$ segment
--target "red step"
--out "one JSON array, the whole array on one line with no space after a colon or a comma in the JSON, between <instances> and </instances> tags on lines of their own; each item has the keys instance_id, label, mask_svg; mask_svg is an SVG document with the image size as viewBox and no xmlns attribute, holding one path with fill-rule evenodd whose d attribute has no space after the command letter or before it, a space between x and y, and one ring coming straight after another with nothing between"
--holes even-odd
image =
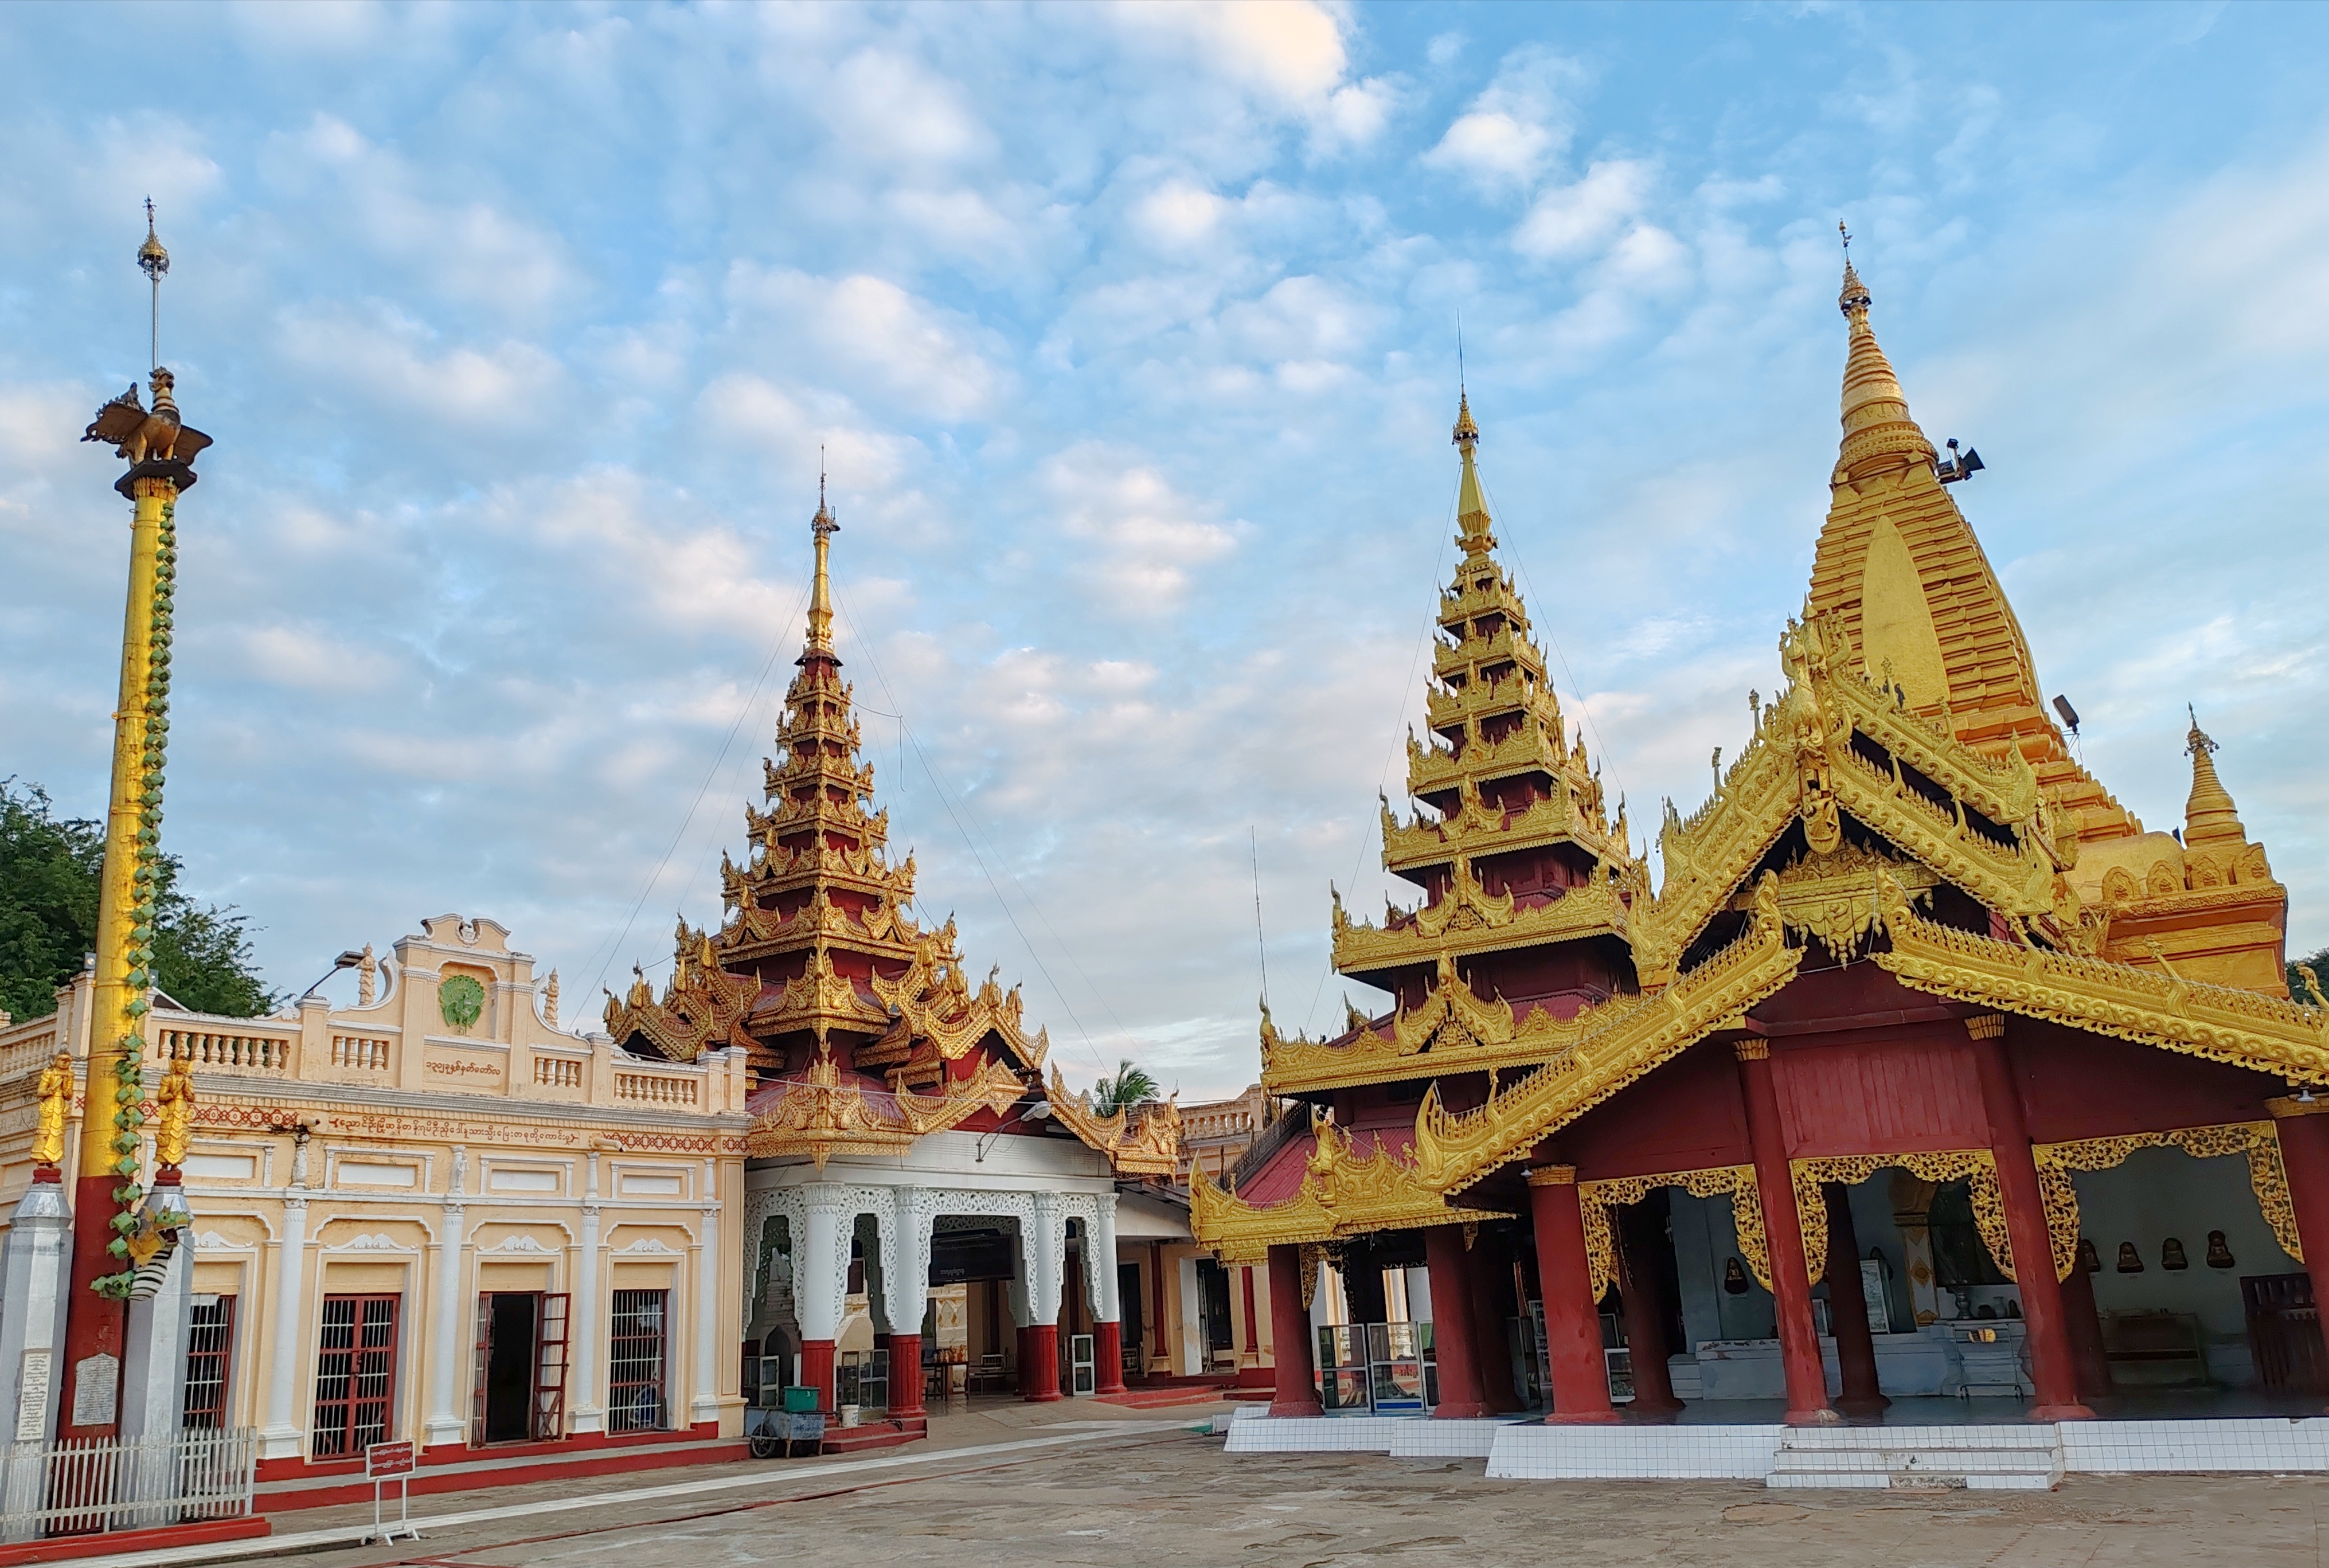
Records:
<instances>
[{"instance_id":1,"label":"red step","mask_svg":"<svg viewBox=\"0 0 2329 1568\"><path fill-rule=\"evenodd\" d=\"M855 1428L828 1426L820 1450L825 1455L847 1454L899 1446L927 1438L927 1418L919 1416L865 1422Z\"/></svg>"}]
</instances>

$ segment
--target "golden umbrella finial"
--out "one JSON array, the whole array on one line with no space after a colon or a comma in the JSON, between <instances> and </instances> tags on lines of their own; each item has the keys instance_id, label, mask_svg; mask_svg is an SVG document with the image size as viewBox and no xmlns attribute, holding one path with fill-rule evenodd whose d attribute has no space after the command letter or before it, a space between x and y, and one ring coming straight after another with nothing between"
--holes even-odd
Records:
<instances>
[{"instance_id":1,"label":"golden umbrella finial","mask_svg":"<svg viewBox=\"0 0 2329 1568\"><path fill-rule=\"evenodd\" d=\"M149 226L148 234L137 251L138 266L148 277L152 288L152 365L159 369L158 341L158 300L160 281L169 269L169 256L156 232L154 203L149 196L145 203Z\"/></svg>"}]
</instances>

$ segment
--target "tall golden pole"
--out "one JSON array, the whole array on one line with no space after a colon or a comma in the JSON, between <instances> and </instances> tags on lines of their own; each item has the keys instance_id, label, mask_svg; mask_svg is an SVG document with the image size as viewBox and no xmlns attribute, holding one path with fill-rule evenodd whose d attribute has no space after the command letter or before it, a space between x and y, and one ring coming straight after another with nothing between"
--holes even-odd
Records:
<instances>
[{"instance_id":1,"label":"tall golden pole","mask_svg":"<svg viewBox=\"0 0 2329 1568\"><path fill-rule=\"evenodd\" d=\"M129 566L98 925L93 1006L73 1214L74 1245L58 1436L89 1438L115 1436L131 1271L127 1237L139 1223L138 1129L144 1120L146 1025L154 983L154 947L175 571L174 509L179 493L195 482L190 461L210 440L180 422L170 372L156 366L150 380L152 408L139 406L135 387L100 410L83 439L112 443L130 465L115 487L133 503ZM156 290L169 260L151 229L138 258Z\"/></svg>"}]
</instances>

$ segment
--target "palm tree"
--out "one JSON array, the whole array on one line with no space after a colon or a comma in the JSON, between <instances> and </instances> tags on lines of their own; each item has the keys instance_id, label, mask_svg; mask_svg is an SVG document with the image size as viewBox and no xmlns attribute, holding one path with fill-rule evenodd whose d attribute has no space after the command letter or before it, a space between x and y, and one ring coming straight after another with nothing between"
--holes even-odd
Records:
<instances>
[{"instance_id":1,"label":"palm tree","mask_svg":"<svg viewBox=\"0 0 2329 1568\"><path fill-rule=\"evenodd\" d=\"M1093 1092L1094 1111L1101 1115L1108 1115L1157 1100L1162 1091L1152 1076L1127 1059L1120 1060L1118 1073L1112 1078L1103 1077L1096 1082Z\"/></svg>"}]
</instances>

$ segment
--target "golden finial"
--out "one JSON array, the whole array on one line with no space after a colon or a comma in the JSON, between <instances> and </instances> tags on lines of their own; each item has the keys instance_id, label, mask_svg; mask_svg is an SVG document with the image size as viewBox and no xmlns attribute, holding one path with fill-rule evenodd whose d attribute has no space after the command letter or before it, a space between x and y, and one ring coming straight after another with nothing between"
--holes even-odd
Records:
<instances>
[{"instance_id":1,"label":"golden finial","mask_svg":"<svg viewBox=\"0 0 2329 1568\"><path fill-rule=\"evenodd\" d=\"M1848 317L1855 309L1864 311L1872 304L1872 298L1859 278L1849 253L1851 237L1844 222L1839 220L1838 227L1844 255L1844 270L1839 299L1840 308Z\"/></svg>"},{"instance_id":2,"label":"golden finial","mask_svg":"<svg viewBox=\"0 0 2329 1568\"><path fill-rule=\"evenodd\" d=\"M137 251L138 265L148 277L152 290L151 365L158 371L158 296L161 280L170 269L168 253L158 239L155 225L155 209L150 196L144 202L149 226L148 234Z\"/></svg>"},{"instance_id":3,"label":"golden finial","mask_svg":"<svg viewBox=\"0 0 2329 1568\"><path fill-rule=\"evenodd\" d=\"M2187 702L2187 713L2190 719L2190 727L2187 737L2186 754L2196 755L2202 752L2212 754L2219 747L2202 729L2197 723L2195 707Z\"/></svg>"},{"instance_id":4,"label":"golden finial","mask_svg":"<svg viewBox=\"0 0 2329 1568\"><path fill-rule=\"evenodd\" d=\"M832 647L832 613L828 563L830 536L840 530L827 505L824 448L820 448L819 507L812 521L815 554L813 589L808 613L808 647L811 651L829 652Z\"/></svg>"}]
</instances>

